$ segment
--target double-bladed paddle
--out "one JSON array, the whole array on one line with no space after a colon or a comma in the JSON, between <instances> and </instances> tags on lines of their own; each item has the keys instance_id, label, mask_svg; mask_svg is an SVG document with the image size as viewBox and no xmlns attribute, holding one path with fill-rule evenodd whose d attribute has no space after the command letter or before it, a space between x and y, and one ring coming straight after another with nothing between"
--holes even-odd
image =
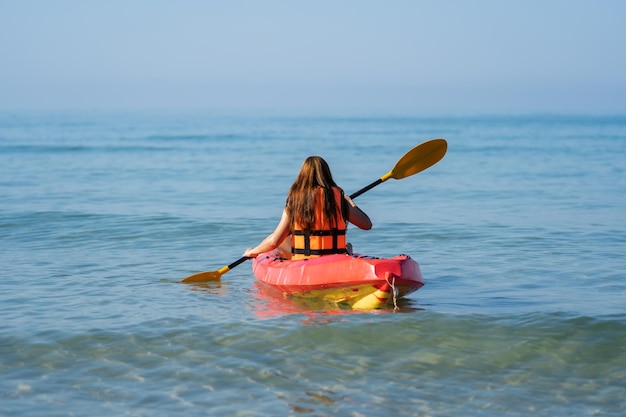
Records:
<instances>
[{"instance_id":1,"label":"double-bladed paddle","mask_svg":"<svg viewBox=\"0 0 626 417\"><path fill-rule=\"evenodd\" d=\"M409 177L426 169L435 164L443 158L447 150L447 142L443 139L433 139L416 146L406 153L394 166L391 170L381 177L367 186L349 196L353 199L391 178L398 180ZM220 280L221 276L233 268L246 261L249 257L242 257L234 262L215 271L209 271L197 273L186 278L181 281L186 283L214 281Z\"/></svg>"}]
</instances>

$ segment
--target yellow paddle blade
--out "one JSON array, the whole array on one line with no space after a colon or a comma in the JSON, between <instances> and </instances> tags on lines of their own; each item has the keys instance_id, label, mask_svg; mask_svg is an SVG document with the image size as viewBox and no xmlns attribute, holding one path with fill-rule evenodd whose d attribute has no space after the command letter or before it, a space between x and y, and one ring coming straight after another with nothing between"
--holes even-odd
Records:
<instances>
[{"instance_id":1,"label":"yellow paddle blade","mask_svg":"<svg viewBox=\"0 0 626 417\"><path fill-rule=\"evenodd\" d=\"M428 168L441 160L447 151L447 143L445 139L438 138L425 142L413 148L402 157L389 172L380 178L383 182L390 178L401 179L411 176Z\"/></svg>"},{"instance_id":2,"label":"yellow paddle blade","mask_svg":"<svg viewBox=\"0 0 626 417\"><path fill-rule=\"evenodd\" d=\"M241 257L236 261L228 265L223 267L216 271L212 271L202 272L192 275L180 281L183 282L189 283L192 282L198 282L219 281L222 275L238 265L251 258L247 257Z\"/></svg>"},{"instance_id":3,"label":"yellow paddle blade","mask_svg":"<svg viewBox=\"0 0 626 417\"><path fill-rule=\"evenodd\" d=\"M209 271L197 273L181 280L181 282L189 283L198 282L219 281L222 274L218 271Z\"/></svg>"}]
</instances>

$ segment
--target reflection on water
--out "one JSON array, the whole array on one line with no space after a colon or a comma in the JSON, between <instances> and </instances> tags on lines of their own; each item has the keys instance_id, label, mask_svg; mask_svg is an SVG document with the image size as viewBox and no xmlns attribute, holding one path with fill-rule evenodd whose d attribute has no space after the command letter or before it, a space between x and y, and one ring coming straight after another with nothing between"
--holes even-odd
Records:
<instances>
[{"instance_id":1,"label":"reflection on water","mask_svg":"<svg viewBox=\"0 0 626 417\"><path fill-rule=\"evenodd\" d=\"M198 292L222 297L227 295L228 293L227 287L222 285L221 281L209 281L208 282L188 283L181 284L187 286L189 290Z\"/></svg>"},{"instance_id":2,"label":"reflection on water","mask_svg":"<svg viewBox=\"0 0 626 417\"><path fill-rule=\"evenodd\" d=\"M254 281L251 292L253 300L250 304L257 318L267 318L293 314L305 314L317 323L321 320L337 317L349 314L378 314L401 313L410 313L422 310L415 301L407 298L402 298L397 301L397 308L391 303L385 309L369 310L355 310L341 306L337 304L314 298L305 298L288 296L258 281Z\"/></svg>"}]
</instances>

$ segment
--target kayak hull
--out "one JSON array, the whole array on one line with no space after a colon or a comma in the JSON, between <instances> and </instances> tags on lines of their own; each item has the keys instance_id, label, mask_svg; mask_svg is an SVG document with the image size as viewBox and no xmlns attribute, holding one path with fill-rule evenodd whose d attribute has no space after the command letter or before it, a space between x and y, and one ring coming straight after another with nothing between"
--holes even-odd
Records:
<instances>
[{"instance_id":1,"label":"kayak hull","mask_svg":"<svg viewBox=\"0 0 626 417\"><path fill-rule=\"evenodd\" d=\"M302 260L288 260L281 258L274 252L259 254L253 261L252 270L258 280L288 296L320 299L355 309L372 309L383 308L394 303L399 298L415 291L425 285L417 262L407 255L400 255L389 258L379 258L357 254L353 255L340 254Z\"/></svg>"}]
</instances>

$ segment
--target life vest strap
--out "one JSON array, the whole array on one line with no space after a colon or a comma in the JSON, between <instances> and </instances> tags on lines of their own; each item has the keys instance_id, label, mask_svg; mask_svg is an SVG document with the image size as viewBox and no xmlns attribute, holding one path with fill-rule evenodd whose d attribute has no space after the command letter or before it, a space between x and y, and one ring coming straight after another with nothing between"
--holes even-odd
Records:
<instances>
[{"instance_id":1,"label":"life vest strap","mask_svg":"<svg viewBox=\"0 0 626 417\"><path fill-rule=\"evenodd\" d=\"M296 230L292 231L293 236L304 236L304 248L292 248L291 250L292 254L296 254L308 256L314 255L318 256L332 254L339 254L346 253L346 248L338 248L338 236L346 236L346 229L332 229L330 230L314 230L310 231ZM332 248L328 249L311 249L310 244L310 236L332 236Z\"/></svg>"},{"instance_id":2,"label":"life vest strap","mask_svg":"<svg viewBox=\"0 0 626 417\"><path fill-rule=\"evenodd\" d=\"M320 255L343 254L347 253L346 248L340 249L324 249L320 250L304 249L298 249L292 248L291 251L292 254L296 254L308 256L315 255L322 256Z\"/></svg>"},{"instance_id":3,"label":"life vest strap","mask_svg":"<svg viewBox=\"0 0 626 417\"><path fill-rule=\"evenodd\" d=\"M340 229L335 229L331 230L314 230L310 231L296 230L292 231L292 234L296 236L337 236L346 235L346 229L338 230Z\"/></svg>"}]
</instances>

